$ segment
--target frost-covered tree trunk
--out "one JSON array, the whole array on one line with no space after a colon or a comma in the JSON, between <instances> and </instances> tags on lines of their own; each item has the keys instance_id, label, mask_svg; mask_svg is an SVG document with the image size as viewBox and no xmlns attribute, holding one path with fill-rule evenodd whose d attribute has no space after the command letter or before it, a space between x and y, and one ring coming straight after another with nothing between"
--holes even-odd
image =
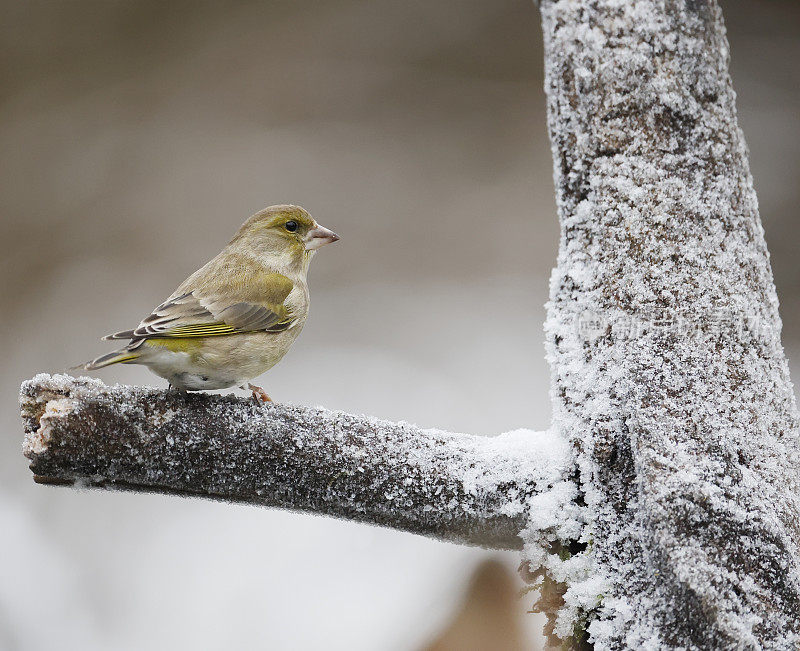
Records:
<instances>
[{"instance_id":1,"label":"frost-covered tree trunk","mask_svg":"<svg viewBox=\"0 0 800 651\"><path fill-rule=\"evenodd\" d=\"M800 648L800 464L797 411L781 341L778 305L743 138L737 124L722 15L716 0L541 0L549 122L561 232L558 266L553 275L546 327L547 351L553 374L554 425L569 438L576 453L586 524L582 540L588 548L552 571L568 588L558 630L567 635L578 608L594 610L589 630L597 648Z\"/></svg>"},{"instance_id":2,"label":"frost-covered tree trunk","mask_svg":"<svg viewBox=\"0 0 800 651\"><path fill-rule=\"evenodd\" d=\"M103 385L95 380L39 376L23 385L22 406L26 430L25 452L38 481L188 494L329 514L466 543L523 550L533 579L541 580L540 609L548 613L551 633L575 648L591 643L598 649L800 649L800 448L797 412L781 342L777 300L727 67L728 49L716 0L541 0L549 123L562 234L546 324L547 353L553 376L554 425L547 434L517 433L494 439L464 436L316 409L277 405L258 407L246 399Z\"/></svg>"}]
</instances>

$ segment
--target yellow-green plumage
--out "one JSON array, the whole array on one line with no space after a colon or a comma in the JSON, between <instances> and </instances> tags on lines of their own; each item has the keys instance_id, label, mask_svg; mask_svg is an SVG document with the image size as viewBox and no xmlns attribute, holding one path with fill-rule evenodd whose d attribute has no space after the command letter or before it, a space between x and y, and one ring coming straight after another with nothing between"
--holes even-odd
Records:
<instances>
[{"instance_id":1,"label":"yellow-green plumage","mask_svg":"<svg viewBox=\"0 0 800 651\"><path fill-rule=\"evenodd\" d=\"M134 329L109 335L106 339L130 339L126 348L100 357L86 364L85 368L91 370L117 363L142 363L175 386L186 390L215 389L241 385L272 367L282 358L301 331L308 313L309 297L306 277L310 260L317 248L339 239L335 234L319 226L307 212L296 206L281 205L265 209L248 219L221 253L184 281L166 301L159 306Z\"/></svg>"},{"instance_id":2,"label":"yellow-green plumage","mask_svg":"<svg viewBox=\"0 0 800 651\"><path fill-rule=\"evenodd\" d=\"M172 337L166 338L154 337L146 340L144 345L150 347L160 347L172 352L178 352L191 353L198 350L202 347L203 343L202 339L182 337Z\"/></svg>"}]
</instances>

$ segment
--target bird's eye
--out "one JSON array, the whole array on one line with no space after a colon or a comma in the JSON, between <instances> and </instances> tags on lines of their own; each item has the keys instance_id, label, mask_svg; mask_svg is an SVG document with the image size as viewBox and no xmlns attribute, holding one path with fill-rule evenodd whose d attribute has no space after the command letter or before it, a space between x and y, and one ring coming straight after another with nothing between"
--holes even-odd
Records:
<instances>
[{"instance_id":1,"label":"bird's eye","mask_svg":"<svg viewBox=\"0 0 800 651\"><path fill-rule=\"evenodd\" d=\"M298 228L298 224L295 220L291 220L286 222L284 226L285 226L286 230L290 232L295 232Z\"/></svg>"}]
</instances>

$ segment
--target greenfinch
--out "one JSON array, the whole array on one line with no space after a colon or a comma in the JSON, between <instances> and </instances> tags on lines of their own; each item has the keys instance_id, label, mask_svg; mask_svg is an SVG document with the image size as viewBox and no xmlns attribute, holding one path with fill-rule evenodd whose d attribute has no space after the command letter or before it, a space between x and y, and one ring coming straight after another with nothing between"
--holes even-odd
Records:
<instances>
[{"instance_id":1,"label":"greenfinch","mask_svg":"<svg viewBox=\"0 0 800 651\"><path fill-rule=\"evenodd\" d=\"M264 390L249 383L252 379L268 370L281 360L302 330L309 310L308 267L316 249L340 239L335 233L321 226L301 206L277 205L262 210L250 217L218 255L190 276L160 305L135 328L105 336L105 340L128 339L129 343L123 348L99 357L83 365L84 370L94 370L118 363L143 364L175 388L189 391L222 389L236 386L250 389L256 399L270 401Z\"/></svg>"}]
</instances>

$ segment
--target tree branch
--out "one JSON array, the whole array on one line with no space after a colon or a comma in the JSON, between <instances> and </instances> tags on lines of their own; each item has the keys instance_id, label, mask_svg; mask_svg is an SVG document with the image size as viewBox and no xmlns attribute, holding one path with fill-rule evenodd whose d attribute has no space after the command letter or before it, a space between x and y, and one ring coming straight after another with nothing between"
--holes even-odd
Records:
<instances>
[{"instance_id":1,"label":"tree branch","mask_svg":"<svg viewBox=\"0 0 800 651\"><path fill-rule=\"evenodd\" d=\"M95 379L40 375L22 385L21 402L26 432L24 448L37 482L148 491L205 497L311 512L396 528L445 540L502 549L521 549L520 531L527 525L529 499L558 481L569 461L568 447L545 434L525 432L489 438L421 429L406 423L392 423L368 417L297 406L254 403L251 399L205 394L189 394L138 387L106 386Z\"/></svg>"}]
</instances>

